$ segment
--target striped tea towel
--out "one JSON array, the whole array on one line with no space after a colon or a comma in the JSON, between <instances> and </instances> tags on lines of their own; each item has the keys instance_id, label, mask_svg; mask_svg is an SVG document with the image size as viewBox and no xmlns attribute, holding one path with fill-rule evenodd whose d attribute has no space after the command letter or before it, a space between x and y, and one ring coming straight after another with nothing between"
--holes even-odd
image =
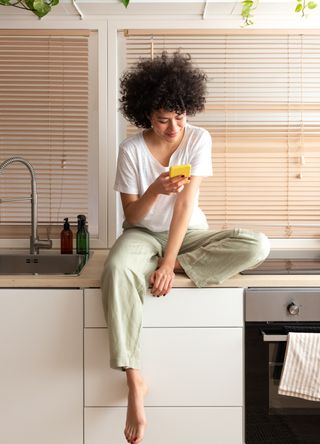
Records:
<instances>
[{"instance_id":1,"label":"striped tea towel","mask_svg":"<svg viewBox=\"0 0 320 444\"><path fill-rule=\"evenodd\" d=\"M314 401L320 401L320 333L301 333L289 332L285 358L278 393L281 395L292 396Z\"/></svg>"}]
</instances>

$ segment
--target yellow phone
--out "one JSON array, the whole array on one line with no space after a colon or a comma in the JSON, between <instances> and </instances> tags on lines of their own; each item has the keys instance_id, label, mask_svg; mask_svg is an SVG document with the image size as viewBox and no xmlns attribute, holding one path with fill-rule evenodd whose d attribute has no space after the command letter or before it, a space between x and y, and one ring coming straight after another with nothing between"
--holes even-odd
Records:
<instances>
[{"instance_id":1,"label":"yellow phone","mask_svg":"<svg viewBox=\"0 0 320 444\"><path fill-rule=\"evenodd\" d=\"M191 173L191 166L190 164L186 164L184 165L175 165L170 167L169 170L169 176L170 178L178 176L183 176L187 178L190 177Z\"/></svg>"}]
</instances>

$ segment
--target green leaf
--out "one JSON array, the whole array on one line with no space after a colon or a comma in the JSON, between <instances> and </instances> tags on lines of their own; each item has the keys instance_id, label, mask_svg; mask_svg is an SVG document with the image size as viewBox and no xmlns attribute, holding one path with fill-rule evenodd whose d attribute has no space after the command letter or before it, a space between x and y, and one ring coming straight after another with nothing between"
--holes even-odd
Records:
<instances>
[{"instance_id":1,"label":"green leaf","mask_svg":"<svg viewBox=\"0 0 320 444\"><path fill-rule=\"evenodd\" d=\"M310 9L314 9L318 6L317 5L315 2L311 1L307 3L307 7Z\"/></svg>"},{"instance_id":2,"label":"green leaf","mask_svg":"<svg viewBox=\"0 0 320 444\"><path fill-rule=\"evenodd\" d=\"M33 11L37 16L42 17L49 13L51 10L51 8L49 4L44 0L33 0Z\"/></svg>"},{"instance_id":3,"label":"green leaf","mask_svg":"<svg viewBox=\"0 0 320 444\"><path fill-rule=\"evenodd\" d=\"M121 3L127 8L130 2L130 0L121 0Z\"/></svg>"},{"instance_id":4,"label":"green leaf","mask_svg":"<svg viewBox=\"0 0 320 444\"><path fill-rule=\"evenodd\" d=\"M298 3L303 1L301 0L297 0Z\"/></svg>"},{"instance_id":5,"label":"green leaf","mask_svg":"<svg viewBox=\"0 0 320 444\"><path fill-rule=\"evenodd\" d=\"M295 9L295 12L299 12L302 11L303 7L302 4L298 4Z\"/></svg>"},{"instance_id":6,"label":"green leaf","mask_svg":"<svg viewBox=\"0 0 320 444\"><path fill-rule=\"evenodd\" d=\"M60 0L0 0L0 6L9 6L28 9L40 18L46 15L51 11L53 6L59 5Z\"/></svg>"},{"instance_id":7,"label":"green leaf","mask_svg":"<svg viewBox=\"0 0 320 444\"><path fill-rule=\"evenodd\" d=\"M253 1L251 0L246 0L242 2L242 5L245 7L252 7L253 5Z\"/></svg>"},{"instance_id":8,"label":"green leaf","mask_svg":"<svg viewBox=\"0 0 320 444\"><path fill-rule=\"evenodd\" d=\"M34 7L33 9L33 0L25 0L24 2L29 9L33 11Z\"/></svg>"},{"instance_id":9,"label":"green leaf","mask_svg":"<svg viewBox=\"0 0 320 444\"><path fill-rule=\"evenodd\" d=\"M251 12L251 9L247 7L244 7L242 10L241 15L244 17L249 17Z\"/></svg>"}]
</instances>

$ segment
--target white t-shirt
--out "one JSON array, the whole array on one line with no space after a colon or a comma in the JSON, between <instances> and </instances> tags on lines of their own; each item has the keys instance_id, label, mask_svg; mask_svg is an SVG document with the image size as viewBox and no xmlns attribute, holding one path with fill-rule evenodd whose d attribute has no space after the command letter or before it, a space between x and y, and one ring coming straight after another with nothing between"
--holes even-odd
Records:
<instances>
[{"instance_id":1,"label":"white t-shirt","mask_svg":"<svg viewBox=\"0 0 320 444\"><path fill-rule=\"evenodd\" d=\"M153 157L144 140L143 133L141 132L127 139L120 145L114 189L122 193L131 194L142 196L148 188L158 177L162 173L168 171L170 166L191 163L191 176L212 176L212 170L211 153L212 143L210 134L204 129L187 124L182 141L170 159L169 166L165 167L158 160ZM148 229L155 232L165 231L169 230L176 198L176 195L160 195L149 212L137 225ZM195 197L193 210L189 224L189 228L206 228L208 227L205 215L198 205L198 199L199 191Z\"/></svg>"}]
</instances>

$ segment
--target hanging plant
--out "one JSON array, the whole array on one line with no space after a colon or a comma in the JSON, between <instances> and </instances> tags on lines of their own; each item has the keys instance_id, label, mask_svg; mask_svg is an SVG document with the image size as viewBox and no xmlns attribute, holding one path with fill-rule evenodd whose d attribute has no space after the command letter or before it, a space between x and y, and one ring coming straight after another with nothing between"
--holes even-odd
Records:
<instances>
[{"instance_id":1,"label":"hanging plant","mask_svg":"<svg viewBox=\"0 0 320 444\"><path fill-rule=\"evenodd\" d=\"M28 10L32 12L40 18L48 14L52 9L52 7L58 5L60 0L0 0L0 5L5 6L10 6L15 7L21 9ZM241 15L243 19L243 26L253 25L253 12L256 8L258 4L259 0L244 0L241 2L242 6ZM295 13L300 13L303 18L307 9L311 10L316 8L318 4L311 0L296 0L297 2L295 9ZM120 0L123 5L127 8L131 0Z\"/></svg>"},{"instance_id":2,"label":"hanging plant","mask_svg":"<svg viewBox=\"0 0 320 444\"><path fill-rule=\"evenodd\" d=\"M256 8L258 4L259 0L244 0L240 3L242 3L242 8L241 15L243 19L243 24L244 26L248 26L253 24L253 12ZM316 8L318 4L311 0L312 1L300 0L296 0L297 4L295 8L295 13L301 13L302 18L303 16L304 18L306 10L311 10Z\"/></svg>"},{"instance_id":3,"label":"hanging plant","mask_svg":"<svg viewBox=\"0 0 320 444\"><path fill-rule=\"evenodd\" d=\"M10 6L15 7L21 9L28 10L32 12L40 18L41 18L50 12L53 6L59 5L59 0L0 0L0 5L6 6Z\"/></svg>"},{"instance_id":4,"label":"hanging plant","mask_svg":"<svg viewBox=\"0 0 320 444\"><path fill-rule=\"evenodd\" d=\"M15 7L20 9L27 10L32 12L40 18L41 18L48 14L52 9L52 7L58 5L60 0L0 0L0 5L4 6L8 6ZM126 7L129 5L130 0L120 0L122 4Z\"/></svg>"}]
</instances>

